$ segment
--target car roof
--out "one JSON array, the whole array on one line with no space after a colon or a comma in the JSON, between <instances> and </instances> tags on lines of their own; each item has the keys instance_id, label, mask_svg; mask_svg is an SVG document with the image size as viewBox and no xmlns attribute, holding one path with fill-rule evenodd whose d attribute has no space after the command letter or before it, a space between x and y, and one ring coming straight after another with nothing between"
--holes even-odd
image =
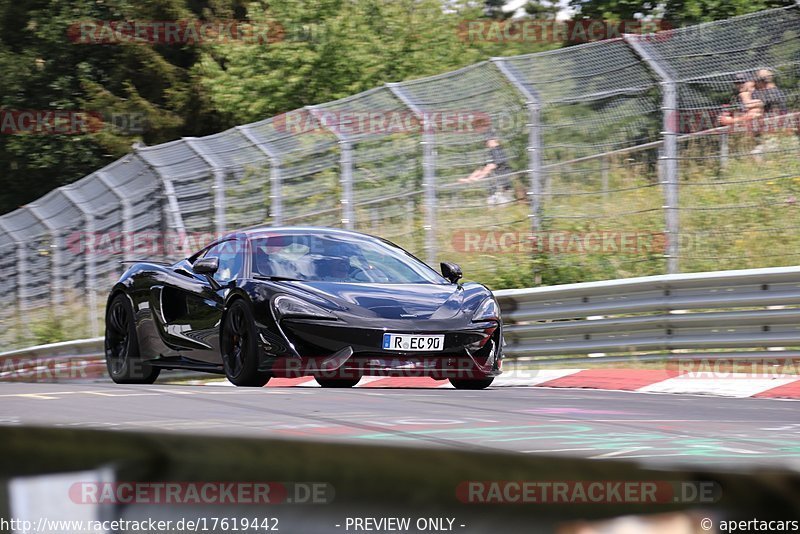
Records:
<instances>
[{"instance_id":1,"label":"car roof","mask_svg":"<svg viewBox=\"0 0 800 534\"><path fill-rule=\"evenodd\" d=\"M316 232L320 234L332 235L350 236L370 240L375 240L390 244L392 243L383 238L359 232L337 228L317 226L283 226L279 227L263 226L258 226L243 229L228 233L214 240L206 245L202 248L195 251L188 259L196 258L200 254L206 250L222 242L234 239L246 239L275 236L280 235L287 235L300 232L307 233L312 233Z\"/></svg>"},{"instance_id":2,"label":"car roof","mask_svg":"<svg viewBox=\"0 0 800 534\"><path fill-rule=\"evenodd\" d=\"M282 226L278 227L264 226L259 226L244 229L229 233L217 241L221 241L236 238L253 238L300 233L316 233L328 235L333 235L350 236L369 239L377 239L385 241L381 238L360 232L338 228L315 226Z\"/></svg>"}]
</instances>

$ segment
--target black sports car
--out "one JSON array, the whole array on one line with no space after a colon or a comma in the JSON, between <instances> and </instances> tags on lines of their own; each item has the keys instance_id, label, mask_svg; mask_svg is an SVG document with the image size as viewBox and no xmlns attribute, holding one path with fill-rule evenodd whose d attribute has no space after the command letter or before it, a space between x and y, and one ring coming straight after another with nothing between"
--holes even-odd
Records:
<instances>
[{"instance_id":1,"label":"black sports car","mask_svg":"<svg viewBox=\"0 0 800 534\"><path fill-rule=\"evenodd\" d=\"M322 387L351 387L364 375L425 376L450 380L456 388L477 389L488 387L501 368L503 338L499 308L489 289L477 283L459 283L462 273L456 264L441 263L442 275L399 247L382 239L350 231L325 228L257 228L227 235L188 258L171 265L145 262L133 264L113 287L107 303L105 345L108 372L116 383L153 383L161 369L187 369L224 374L236 386L262 386L272 377L313 376Z\"/></svg>"}]
</instances>

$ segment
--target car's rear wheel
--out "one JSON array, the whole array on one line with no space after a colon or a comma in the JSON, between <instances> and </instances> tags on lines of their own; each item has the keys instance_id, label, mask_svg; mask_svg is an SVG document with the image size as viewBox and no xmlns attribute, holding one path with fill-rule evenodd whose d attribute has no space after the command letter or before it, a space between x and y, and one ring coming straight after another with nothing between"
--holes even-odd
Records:
<instances>
[{"instance_id":1,"label":"car's rear wheel","mask_svg":"<svg viewBox=\"0 0 800 534\"><path fill-rule=\"evenodd\" d=\"M159 377L160 369L143 362L139 351L138 340L136 333L133 307L128 297L121 293L114 297L108 307L106 314L105 347L106 362L109 375L115 383L124 384L151 384Z\"/></svg>"},{"instance_id":2,"label":"car's rear wheel","mask_svg":"<svg viewBox=\"0 0 800 534\"><path fill-rule=\"evenodd\" d=\"M315 376L314 378L319 385L324 388L350 388L355 386L360 381L361 377L347 378L336 378Z\"/></svg>"},{"instance_id":3,"label":"car's rear wheel","mask_svg":"<svg viewBox=\"0 0 800 534\"><path fill-rule=\"evenodd\" d=\"M492 384L494 377L485 377L487 378L473 379L462 379L450 378L449 380L456 389L471 390L479 390L487 388Z\"/></svg>"},{"instance_id":4,"label":"car's rear wheel","mask_svg":"<svg viewBox=\"0 0 800 534\"><path fill-rule=\"evenodd\" d=\"M222 331L221 342L222 357L225 374L229 381L237 386L248 387L262 387L269 381L270 377L268 373L258 370L259 363L255 321L249 305L243 300L236 300L226 313Z\"/></svg>"}]
</instances>

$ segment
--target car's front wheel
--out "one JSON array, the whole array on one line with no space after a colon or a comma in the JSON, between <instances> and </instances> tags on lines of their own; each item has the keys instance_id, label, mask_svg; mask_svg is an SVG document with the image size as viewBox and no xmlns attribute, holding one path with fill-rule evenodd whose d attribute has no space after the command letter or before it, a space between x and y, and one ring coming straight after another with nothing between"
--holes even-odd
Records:
<instances>
[{"instance_id":1,"label":"car's front wheel","mask_svg":"<svg viewBox=\"0 0 800 534\"><path fill-rule=\"evenodd\" d=\"M485 377L487 378L471 379L462 379L450 378L449 380L456 389L471 390L479 390L487 388L492 384L494 377Z\"/></svg>"},{"instance_id":2,"label":"car's front wheel","mask_svg":"<svg viewBox=\"0 0 800 534\"><path fill-rule=\"evenodd\" d=\"M106 362L109 375L115 383L124 384L151 384L159 377L160 370L142 361L135 326L133 307L128 297L124 294L120 293L113 298L108 307L106 314L105 347Z\"/></svg>"},{"instance_id":3,"label":"car's front wheel","mask_svg":"<svg viewBox=\"0 0 800 534\"><path fill-rule=\"evenodd\" d=\"M270 377L268 373L258 370L259 363L255 321L249 305L243 300L236 300L230 307L226 314L222 329L221 342L222 359L225 373L228 380L236 386L249 387L262 387L269 381Z\"/></svg>"}]
</instances>

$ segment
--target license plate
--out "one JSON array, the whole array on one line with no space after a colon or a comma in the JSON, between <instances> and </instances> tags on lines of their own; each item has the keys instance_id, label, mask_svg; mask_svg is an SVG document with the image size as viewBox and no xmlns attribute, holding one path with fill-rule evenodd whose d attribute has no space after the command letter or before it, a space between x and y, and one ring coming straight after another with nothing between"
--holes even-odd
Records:
<instances>
[{"instance_id":1,"label":"license plate","mask_svg":"<svg viewBox=\"0 0 800 534\"><path fill-rule=\"evenodd\" d=\"M383 348L387 350L406 351L441 351L444 347L444 335L423 335L395 334L385 333L383 337Z\"/></svg>"}]
</instances>

